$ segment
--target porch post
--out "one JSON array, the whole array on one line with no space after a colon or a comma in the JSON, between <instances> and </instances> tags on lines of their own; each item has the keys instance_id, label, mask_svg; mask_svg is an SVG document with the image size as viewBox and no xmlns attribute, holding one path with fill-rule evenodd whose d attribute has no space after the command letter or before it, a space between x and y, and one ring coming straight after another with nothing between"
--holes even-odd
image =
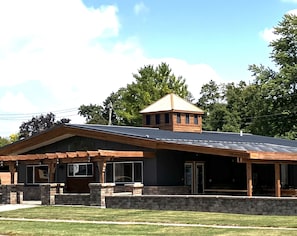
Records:
<instances>
[{"instance_id":1,"label":"porch post","mask_svg":"<svg viewBox=\"0 0 297 236\"><path fill-rule=\"evenodd\" d=\"M15 175L16 169L15 164L16 163L12 162L10 163L9 164L10 178L10 183L13 184L14 184L15 180Z\"/></svg>"},{"instance_id":2,"label":"porch post","mask_svg":"<svg viewBox=\"0 0 297 236\"><path fill-rule=\"evenodd\" d=\"M52 162L50 162L49 165L49 181L50 183L54 183L55 181L55 177L56 163Z\"/></svg>"},{"instance_id":3,"label":"porch post","mask_svg":"<svg viewBox=\"0 0 297 236\"><path fill-rule=\"evenodd\" d=\"M252 177L252 164L251 162L247 162L246 165L247 182L247 196L251 197L252 195L253 190Z\"/></svg>"},{"instance_id":4,"label":"porch post","mask_svg":"<svg viewBox=\"0 0 297 236\"><path fill-rule=\"evenodd\" d=\"M280 165L279 163L275 163L274 165L275 173L275 196L277 197L281 197L281 191L280 176Z\"/></svg>"},{"instance_id":5,"label":"porch post","mask_svg":"<svg viewBox=\"0 0 297 236\"><path fill-rule=\"evenodd\" d=\"M106 160L104 159L99 161L98 160L99 175L100 175L99 178L99 182L101 183L105 183L105 178L106 164Z\"/></svg>"}]
</instances>

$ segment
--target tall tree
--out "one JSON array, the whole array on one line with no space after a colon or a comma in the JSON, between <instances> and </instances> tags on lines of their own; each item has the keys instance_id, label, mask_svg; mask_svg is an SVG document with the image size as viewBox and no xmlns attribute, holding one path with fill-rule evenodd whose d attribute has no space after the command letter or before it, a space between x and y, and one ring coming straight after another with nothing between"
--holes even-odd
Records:
<instances>
[{"instance_id":1,"label":"tall tree","mask_svg":"<svg viewBox=\"0 0 297 236\"><path fill-rule=\"evenodd\" d=\"M250 69L255 77L255 83L261 87L261 96L263 97L262 112L259 117L265 118L266 122L262 124L264 125L263 129L257 127L260 133L273 136L289 137L295 139L297 138L295 134L297 115L296 105L297 103L297 16L288 14L283 17L281 22L274 29L274 33L279 37L270 43L270 47L272 47L271 59L276 65L277 71L261 66L251 65ZM269 127L269 131L265 129L265 127Z\"/></svg>"},{"instance_id":2,"label":"tall tree","mask_svg":"<svg viewBox=\"0 0 297 236\"><path fill-rule=\"evenodd\" d=\"M121 88L116 92L107 97L103 104L103 108L100 113L108 122L110 114L110 106L112 103L112 109L111 118L112 124L116 124L137 126L141 125L142 121L141 115L139 113L142 109L169 93L174 93L188 100L192 99L192 94L188 91L185 79L181 76L176 77L167 63L162 63L155 67L152 65L147 65L139 69L138 72L133 75L135 81L123 88ZM91 108L87 115L85 114L87 121L93 117L92 110Z\"/></svg>"},{"instance_id":3,"label":"tall tree","mask_svg":"<svg viewBox=\"0 0 297 236\"><path fill-rule=\"evenodd\" d=\"M51 112L45 115L41 114L40 116L36 116L34 117L30 120L26 122L23 122L21 126L19 128L19 139L23 139L31 136L38 133L50 128L54 127L53 126L70 122L70 119L64 118L60 120L56 121L55 119L55 115Z\"/></svg>"},{"instance_id":4,"label":"tall tree","mask_svg":"<svg viewBox=\"0 0 297 236\"><path fill-rule=\"evenodd\" d=\"M115 108L117 114L123 121L127 125L139 126L142 122L141 116L138 112L159 99L169 93L174 93L178 95L183 98L191 99L191 95L187 88L185 80L182 76L175 76L168 64L162 63L156 67L152 65L148 65L143 67L139 69L137 74L132 74L135 80L132 84L128 84L126 90L122 92L122 99L120 102L119 110Z\"/></svg>"}]
</instances>

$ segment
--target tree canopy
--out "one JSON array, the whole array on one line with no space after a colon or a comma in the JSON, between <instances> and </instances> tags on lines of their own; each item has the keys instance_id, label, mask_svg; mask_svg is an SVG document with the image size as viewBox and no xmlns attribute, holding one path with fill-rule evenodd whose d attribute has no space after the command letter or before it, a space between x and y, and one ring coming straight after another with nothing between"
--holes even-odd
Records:
<instances>
[{"instance_id":1,"label":"tree canopy","mask_svg":"<svg viewBox=\"0 0 297 236\"><path fill-rule=\"evenodd\" d=\"M198 104L207 111L207 115L204 120L204 128L209 130L236 131L242 130L256 134L271 136L278 136L293 139L297 139L297 111L296 107L297 101L297 16L293 15L285 15L280 23L274 29L277 39L271 42L269 46L272 47L271 58L275 65L274 69L260 65L250 65L249 68L252 74L254 81L247 85L243 80L237 84L231 83L218 85L211 81L202 87L201 94Z\"/></svg>"},{"instance_id":2,"label":"tree canopy","mask_svg":"<svg viewBox=\"0 0 297 236\"><path fill-rule=\"evenodd\" d=\"M55 116L52 112L49 113L45 115L41 114L40 116L36 116L32 118L32 119L26 122L23 122L21 126L19 128L19 139L23 139L31 136L38 133L50 128L54 127L53 126L70 122L70 119L63 118L60 120L56 121Z\"/></svg>"},{"instance_id":3,"label":"tree canopy","mask_svg":"<svg viewBox=\"0 0 297 236\"><path fill-rule=\"evenodd\" d=\"M274 33L278 37L268 45L272 49L270 57L275 66L272 68L261 65L249 65L248 68L254 80L248 83L241 81L237 83L217 84L212 80L202 86L200 96L197 105L206 112L203 121L203 129L208 130L238 132L241 130L250 133L268 136L275 136L293 139L297 139L297 110L296 106L297 102L297 15L284 15L284 17L274 29ZM141 124L141 118L139 111L169 93L174 93L192 102L193 99L182 76L176 77L167 63L162 63L158 66L148 65L140 68L137 73L133 74L134 82L110 94L103 103L103 106L95 105L81 106L79 113L85 117L88 123L97 123L106 124L110 118L113 124L130 125L137 126ZM112 113L109 105L112 104Z\"/></svg>"},{"instance_id":4,"label":"tree canopy","mask_svg":"<svg viewBox=\"0 0 297 236\"><path fill-rule=\"evenodd\" d=\"M139 113L142 109L169 93L174 93L183 98L190 99L193 97L188 90L185 80L182 76L175 76L168 64L162 63L155 67L152 65L147 65L139 69L138 73L132 74L135 81L125 87L121 88L116 92L112 92L105 100L102 107L98 105L94 107L82 105L81 107L86 108L87 114L83 113L86 118L86 122L89 123L95 121L95 116L94 114L99 114L105 119L96 121L101 124L106 123L109 119L110 104L112 104L112 109L111 119L113 124L120 124L138 126L142 123L141 115ZM80 107L79 114L82 114L82 110Z\"/></svg>"}]
</instances>

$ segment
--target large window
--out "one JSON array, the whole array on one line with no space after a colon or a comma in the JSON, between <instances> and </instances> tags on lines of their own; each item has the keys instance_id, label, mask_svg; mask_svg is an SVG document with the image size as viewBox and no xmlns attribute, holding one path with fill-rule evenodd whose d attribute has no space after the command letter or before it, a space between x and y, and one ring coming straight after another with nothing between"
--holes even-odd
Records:
<instances>
[{"instance_id":1,"label":"large window","mask_svg":"<svg viewBox=\"0 0 297 236\"><path fill-rule=\"evenodd\" d=\"M117 162L107 163L106 168L106 182L113 183L127 183L142 182L143 180L143 169L142 165L143 165L142 161L136 161L134 162Z\"/></svg>"},{"instance_id":2,"label":"large window","mask_svg":"<svg viewBox=\"0 0 297 236\"><path fill-rule=\"evenodd\" d=\"M68 177L92 177L93 175L93 163L74 163L72 164L68 164Z\"/></svg>"},{"instance_id":3,"label":"large window","mask_svg":"<svg viewBox=\"0 0 297 236\"><path fill-rule=\"evenodd\" d=\"M26 169L26 182L27 184L31 184L48 183L49 181L48 166L46 165L28 165Z\"/></svg>"}]
</instances>

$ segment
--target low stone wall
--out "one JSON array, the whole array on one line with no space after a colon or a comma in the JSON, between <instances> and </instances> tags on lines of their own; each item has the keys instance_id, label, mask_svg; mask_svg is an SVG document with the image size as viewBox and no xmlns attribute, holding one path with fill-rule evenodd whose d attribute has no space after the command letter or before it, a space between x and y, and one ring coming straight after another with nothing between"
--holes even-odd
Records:
<instances>
[{"instance_id":1,"label":"low stone wall","mask_svg":"<svg viewBox=\"0 0 297 236\"><path fill-rule=\"evenodd\" d=\"M191 190L192 189L188 186L144 186L143 190L143 194L146 195L185 195L190 194Z\"/></svg>"},{"instance_id":2,"label":"low stone wall","mask_svg":"<svg viewBox=\"0 0 297 236\"><path fill-rule=\"evenodd\" d=\"M259 197L255 197L229 196L183 195L170 196L160 195L156 196L150 195L145 195L141 196L106 196L106 208L135 209L144 209L167 210L179 210L192 211L211 212L234 213L246 214L267 215L297 215L297 198L293 197L291 198Z\"/></svg>"},{"instance_id":3,"label":"low stone wall","mask_svg":"<svg viewBox=\"0 0 297 236\"><path fill-rule=\"evenodd\" d=\"M58 205L84 205L89 206L90 204L90 194L86 193L85 194L81 193L77 194L73 193L65 193L61 194L56 194L55 197L55 204Z\"/></svg>"},{"instance_id":4,"label":"low stone wall","mask_svg":"<svg viewBox=\"0 0 297 236\"><path fill-rule=\"evenodd\" d=\"M37 186L33 186L35 185L29 186L28 185L24 187L24 200L28 201L33 200L39 200L41 199L40 186L36 185Z\"/></svg>"}]
</instances>

